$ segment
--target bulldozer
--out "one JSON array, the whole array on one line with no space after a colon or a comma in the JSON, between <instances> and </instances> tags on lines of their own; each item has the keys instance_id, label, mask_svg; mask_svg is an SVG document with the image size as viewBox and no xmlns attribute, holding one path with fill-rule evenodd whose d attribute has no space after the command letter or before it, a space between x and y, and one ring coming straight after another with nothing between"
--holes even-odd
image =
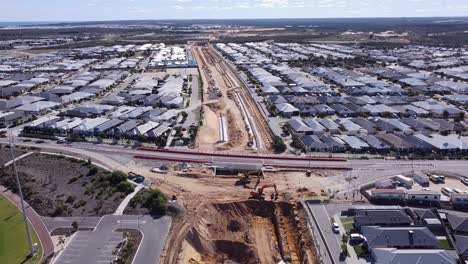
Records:
<instances>
[{"instance_id":1,"label":"bulldozer","mask_svg":"<svg viewBox=\"0 0 468 264\"><path fill-rule=\"evenodd\" d=\"M279 195L276 186L276 184L266 184L261 187L256 191L251 191L250 195L250 199L257 199L263 201L265 198L264 189L270 188L274 188L275 192L274 194L271 194L271 200L277 200Z\"/></svg>"},{"instance_id":2,"label":"bulldozer","mask_svg":"<svg viewBox=\"0 0 468 264\"><path fill-rule=\"evenodd\" d=\"M244 188L248 188L248 186L251 182L251 176L256 176L257 178L256 184L254 188L255 188L259 185L262 178L264 178L263 171L264 170L251 170L253 171L248 171L244 173L239 173L238 175L238 179L235 184L237 186L244 186Z\"/></svg>"}]
</instances>

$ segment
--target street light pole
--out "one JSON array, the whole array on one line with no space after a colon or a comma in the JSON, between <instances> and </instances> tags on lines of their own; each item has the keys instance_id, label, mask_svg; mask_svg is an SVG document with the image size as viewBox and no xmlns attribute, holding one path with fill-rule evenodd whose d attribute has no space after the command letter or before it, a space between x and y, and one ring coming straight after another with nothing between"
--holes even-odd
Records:
<instances>
[{"instance_id":1,"label":"street light pole","mask_svg":"<svg viewBox=\"0 0 468 264\"><path fill-rule=\"evenodd\" d=\"M24 200L20 181L17 170L15 157L13 151L13 138L10 138L10 152L12 159L13 163L13 167L16 179L18 190L20 197L21 209L22 209L24 224L25 222L26 231L28 239L29 249L30 247L30 252L29 256L34 256L35 252L29 226L29 224L25 209Z\"/></svg>"}]
</instances>

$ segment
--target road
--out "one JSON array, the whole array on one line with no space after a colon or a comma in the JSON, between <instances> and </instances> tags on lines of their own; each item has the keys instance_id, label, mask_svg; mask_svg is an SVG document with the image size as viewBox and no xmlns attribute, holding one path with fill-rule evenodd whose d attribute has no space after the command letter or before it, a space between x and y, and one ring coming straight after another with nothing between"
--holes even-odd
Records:
<instances>
[{"instance_id":1,"label":"road","mask_svg":"<svg viewBox=\"0 0 468 264\"><path fill-rule=\"evenodd\" d=\"M340 258L341 248L341 244L342 244L340 235L333 232L331 224L331 217L326 209L323 204L319 204L307 203L308 208L310 209L315 220L309 224L317 226L319 230L321 237L325 240L327 251L331 254L327 255L332 258L332 263L347 263L347 261L341 261Z\"/></svg>"},{"instance_id":2,"label":"road","mask_svg":"<svg viewBox=\"0 0 468 264\"><path fill-rule=\"evenodd\" d=\"M99 223L93 231L78 231L64 250L58 257L54 263L59 264L78 264L85 263L90 264L97 263L109 263L116 258L112 253L117 245L122 241L122 234L114 231L118 229L131 229L140 230L143 236L135 257L132 263L159 263L159 259L162 252L171 223L171 218L167 216L158 219L154 219L149 216L131 216L125 215L121 216L107 215L100 219ZM63 223L63 217L58 220Z\"/></svg>"}]
</instances>

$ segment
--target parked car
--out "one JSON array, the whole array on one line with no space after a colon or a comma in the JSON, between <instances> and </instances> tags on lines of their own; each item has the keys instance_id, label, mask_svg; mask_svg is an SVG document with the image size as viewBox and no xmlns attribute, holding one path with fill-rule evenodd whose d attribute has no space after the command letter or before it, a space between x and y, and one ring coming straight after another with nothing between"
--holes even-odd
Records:
<instances>
[{"instance_id":1,"label":"parked car","mask_svg":"<svg viewBox=\"0 0 468 264\"><path fill-rule=\"evenodd\" d=\"M464 185L468 186L468 178L465 178L461 179L461 181Z\"/></svg>"},{"instance_id":2,"label":"parked car","mask_svg":"<svg viewBox=\"0 0 468 264\"><path fill-rule=\"evenodd\" d=\"M366 238L362 235L357 233L353 233L351 234L350 234L349 238L350 242L355 242L355 243L364 241L365 239Z\"/></svg>"},{"instance_id":3,"label":"parked car","mask_svg":"<svg viewBox=\"0 0 468 264\"><path fill-rule=\"evenodd\" d=\"M337 223L333 223L332 226L333 232L337 234L339 234L340 233L339 226Z\"/></svg>"}]
</instances>

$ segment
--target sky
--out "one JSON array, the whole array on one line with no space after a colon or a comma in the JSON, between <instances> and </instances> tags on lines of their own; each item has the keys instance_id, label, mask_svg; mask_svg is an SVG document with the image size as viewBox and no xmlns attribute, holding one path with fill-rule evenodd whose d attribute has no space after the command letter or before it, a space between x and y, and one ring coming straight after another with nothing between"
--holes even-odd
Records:
<instances>
[{"instance_id":1,"label":"sky","mask_svg":"<svg viewBox=\"0 0 468 264\"><path fill-rule=\"evenodd\" d=\"M468 0L0 0L0 21L74 21L107 20L170 19L215 19L270 18L323 18L366 17L391 17L468 16Z\"/></svg>"}]
</instances>

